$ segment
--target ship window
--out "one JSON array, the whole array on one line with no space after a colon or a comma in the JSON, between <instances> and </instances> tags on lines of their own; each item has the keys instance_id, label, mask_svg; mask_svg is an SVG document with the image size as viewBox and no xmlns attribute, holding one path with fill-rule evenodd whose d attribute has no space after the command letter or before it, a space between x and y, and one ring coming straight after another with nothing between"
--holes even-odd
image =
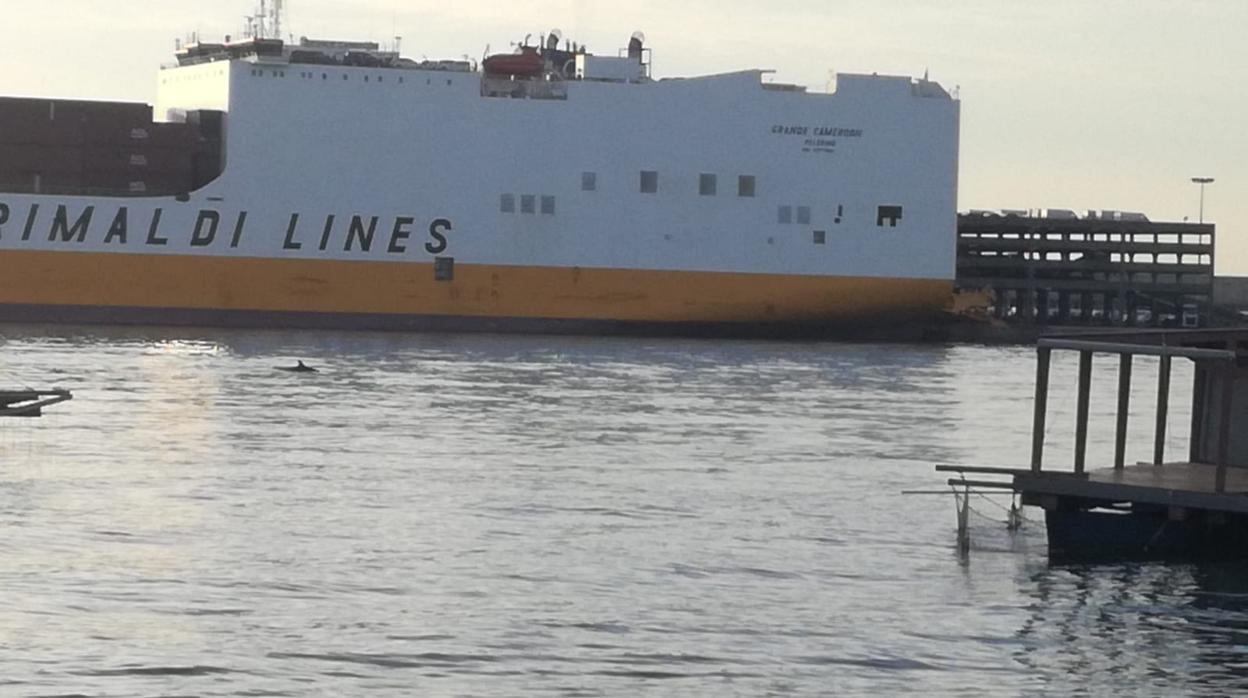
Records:
<instances>
[{"instance_id":1,"label":"ship window","mask_svg":"<svg viewBox=\"0 0 1248 698\"><path fill-rule=\"evenodd\" d=\"M810 224L811 220L811 214L809 206L797 206L797 223L804 225Z\"/></svg>"},{"instance_id":2,"label":"ship window","mask_svg":"<svg viewBox=\"0 0 1248 698\"><path fill-rule=\"evenodd\" d=\"M792 206L780 206L778 210L778 222L781 224L788 224L792 222Z\"/></svg>"},{"instance_id":3,"label":"ship window","mask_svg":"<svg viewBox=\"0 0 1248 698\"><path fill-rule=\"evenodd\" d=\"M820 230L814 230L813 233L813 243L819 245L824 245L826 242L826 231Z\"/></svg>"},{"instance_id":4,"label":"ship window","mask_svg":"<svg viewBox=\"0 0 1248 698\"><path fill-rule=\"evenodd\" d=\"M541 209L541 213L545 215L555 215L555 196L543 195L540 202Z\"/></svg>"},{"instance_id":5,"label":"ship window","mask_svg":"<svg viewBox=\"0 0 1248 698\"><path fill-rule=\"evenodd\" d=\"M582 191L596 191L597 188L596 183L596 172L583 172L581 186Z\"/></svg>"},{"instance_id":6,"label":"ship window","mask_svg":"<svg viewBox=\"0 0 1248 698\"><path fill-rule=\"evenodd\" d=\"M717 192L717 184L716 175L704 173L699 176L699 194L702 196L715 196Z\"/></svg>"},{"instance_id":7,"label":"ship window","mask_svg":"<svg viewBox=\"0 0 1248 698\"><path fill-rule=\"evenodd\" d=\"M401 84L405 83L404 82L404 78L399 76L398 81Z\"/></svg>"},{"instance_id":8,"label":"ship window","mask_svg":"<svg viewBox=\"0 0 1248 698\"><path fill-rule=\"evenodd\" d=\"M501 195L500 200L500 211L504 213L515 213L515 198L513 194L506 193Z\"/></svg>"},{"instance_id":9,"label":"ship window","mask_svg":"<svg viewBox=\"0 0 1248 698\"><path fill-rule=\"evenodd\" d=\"M453 281L454 275L454 258L450 257L435 257L434 262L434 279L438 282Z\"/></svg>"},{"instance_id":10,"label":"ship window","mask_svg":"<svg viewBox=\"0 0 1248 698\"><path fill-rule=\"evenodd\" d=\"M530 214L535 213L535 209L536 199L535 195L527 194L521 195L520 204L521 213Z\"/></svg>"},{"instance_id":11,"label":"ship window","mask_svg":"<svg viewBox=\"0 0 1248 698\"><path fill-rule=\"evenodd\" d=\"M877 227L885 227L887 222L887 227L896 227L898 222L902 219L902 215L903 211L902 206L892 205L883 205L878 207L877 212Z\"/></svg>"},{"instance_id":12,"label":"ship window","mask_svg":"<svg viewBox=\"0 0 1248 698\"><path fill-rule=\"evenodd\" d=\"M657 193L658 183L658 175L657 171L642 171L640 174L640 193Z\"/></svg>"},{"instance_id":13,"label":"ship window","mask_svg":"<svg viewBox=\"0 0 1248 698\"><path fill-rule=\"evenodd\" d=\"M756 180L754 176L750 175L741 175L738 179L738 197L754 197L756 188Z\"/></svg>"},{"instance_id":14,"label":"ship window","mask_svg":"<svg viewBox=\"0 0 1248 698\"><path fill-rule=\"evenodd\" d=\"M449 86L453 84L453 81L449 79L445 83Z\"/></svg>"},{"instance_id":15,"label":"ship window","mask_svg":"<svg viewBox=\"0 0 1248 698\"><path fill-rule=\"evenodd\" d=\"M377 78L378 83L379 82L383 82L384 80L384 76L380 76L380 74Z\"/></svg>"},{"instance_id":16,"label":"ship window","mask_svg":"<svg viewBox=\"0 0 1248 698\"><path fill-rule=\"evenodd\" d=\"M345 72L342 76L343 80L345 81L349 79L348 75Z\"/></svg>"},{"instance_id":17,"label":"ship window","mask_svg":"<svg viewBox=\"0 0 1248 698\"><path fill-rule=\"evenodd\" d=\"M322 76L323 80L327 80L328 76L327 73L323 73Z\"/></svg>"},{"instance_id":18,"label":"ship window","mask_svg":"<svg viewBox=\"0 0 1248 698\"><path fill-rule=\"evenodd\" d=\"M364 81L367 82L371 81L370 80L370 77L366 75L364 77Z\"/></svg>"}]
</instances>

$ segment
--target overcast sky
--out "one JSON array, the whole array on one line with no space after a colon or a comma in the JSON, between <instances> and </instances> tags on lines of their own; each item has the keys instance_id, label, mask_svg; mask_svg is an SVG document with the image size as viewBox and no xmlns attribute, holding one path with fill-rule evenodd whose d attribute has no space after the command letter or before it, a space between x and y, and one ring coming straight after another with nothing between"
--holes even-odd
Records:
<instances>
[{"instance_id":1,"label":"overcast sky","mask_svg":"<svg viewBox=\"0 0 1248 698\"><path fill-rule=\"evenodd\" d=\"M825 88L830 70L920 75L925 71L948 87L959 86L962 101L960 208L1061 208L1142 211L1155 220L1197 219L1198 191L1190 176L1216 176L1206 195L1205 218L1218 224L1219 273L1248 273L1248 0L786 0L782 3L738 0L556 0L477 3L412 0L288 0L287 29L296 35L386 41L401 35L404 54L416 58L481 57L486 45L505 50L511 41L557 28L594 51L613 54L635 29L644 31L654 52L655 76L676 76L757 67L777 69L776 80ZM5 12L0 28L0 94L153 101L156 66L171 59L174 39L196 30L206 37L236 34L257 0L3 0Z\"/></svg>"}]
</instances>

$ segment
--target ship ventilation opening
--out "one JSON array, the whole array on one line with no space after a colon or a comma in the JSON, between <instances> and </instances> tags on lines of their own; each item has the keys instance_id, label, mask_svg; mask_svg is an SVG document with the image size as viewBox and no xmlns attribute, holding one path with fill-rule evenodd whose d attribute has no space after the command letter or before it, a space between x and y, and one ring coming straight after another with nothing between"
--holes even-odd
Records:
<instances>
[{"instance_id":1,"label":"ship ventilation opening","mask_svg":"<svg viewBox=\"0 0 1248 698\"><path fill-rule=\"evenodd\" d=\"M641 62L643 55L645 36L640 32L635 32L630 39L628 49L628 57Z\"/></svg>"},{"instance_id":2,"label":"ship ventilation opening","mask_svg":"<svg viewBox=\"0 0 1248 698\"><path fill-rule=\"evenodd\" d=\"M224 112L199 110L185 112L171 123L155 123L152 118L152 108L147 104L37 99L0 98L0 193L142 197L178 195L199 189L219 177L223 170Z\"/></svg>"},{"instance_id":3,"label":"ship ventilation opening","mask_svg":"<svg viewBox=\"0 0 1248 698\"><path fill-rule=\"evenodd\" d=\"M645 47L646 38L643 32L637 31L632 34L629 41L627 51L627 58L631 61L635 62L641 66L641 75L647 78L651 78L651 66L652 62L651 53L651 49Z\"/></svg>"}]
</instances>

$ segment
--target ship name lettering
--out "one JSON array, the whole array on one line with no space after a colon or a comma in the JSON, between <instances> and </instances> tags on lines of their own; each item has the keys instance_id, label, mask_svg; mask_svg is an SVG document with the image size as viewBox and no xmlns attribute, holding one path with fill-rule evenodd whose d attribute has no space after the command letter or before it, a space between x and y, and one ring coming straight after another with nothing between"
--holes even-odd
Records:
<instances>
[{"instance_id":1,"label":"ship name lettering","mask_svg":"<svg viewBox=\"0 0 1248 698\"><path fill-rule=\"evenodd\" d=\"M22 240L25 241L29 240L31 236L40 205L36 203L35 204L31 204L22 234Z\"/></svg>"},{"instance_id":2,"label":"ship name lettering","mask_svg":"<svg viewBox=\"0 0 1248 698\"><path fill-rule=\"evenodd\" d=\"M68 206L58 205L49 233L49 241L78 242L84 242L95 210L95 206L86 206L71 226L69 222Z\"/></svg>"},{"instance_id":3,"label":"ship name lettering","mask_svg":"<svg viewBox=\"0 0 1248 698\"><path fill-rule=\"evenodd\" d=\"M348 224L342 248L344 252L358 251L366 253L371 252L381 220L380 216L353 215ZM384 238L377 244L386 243L385 252L389 254L404 254L408 252L408 246L416 218L411 216L397 216L393 220L388 240ZM428 228L428 239L423 248L430 254L440 254L449 247L448 235L453 229L453 222L442 217L431 222ZM282 244L282 249L295 251L303 249L303 243L299 238L301 214L291 213ZM335 214L328 214L325 218L317 249L326 252L335 236Z\"/></svg>"},{"instance_id":4,"label":"ship name lettering","mask_svg":"<svg viewBox=\"0 0 1248 698\"><path fill-rule=\"evenodd\" d=\"M10 210L8 205L0 202L0 235L2 235L3 230L2 226L7 222L10 216Z\"/></svg>"},{"instance_id":5,"label":"ship name lettering","mask_svg":"<svg viewBox=\"0 0 1248 698\"><path fill-rule=\"evenodd\" d=\"M123 245L127 243L128 212L128 208L125 206L121 206L115 215L103 240L104 244L109 244L116 237Z\"/></svg>"},{"instance_id":6,"label":"ship name lettering","mask_svg":"<svg viewBox=\"0 0 1248 698\"><path fill-rule=\"evenodd\" d=\"M429 227L429 234L431 241L425 244L425 250L430 254L438 254L446 250L448 245L448 241L444 233L448 233L453 229L452 224L449 220L441 218L432 222Z\"/></svg>"},{"instance_id":7,"label":"ship name lettering","mask_svg":"<svg viewBox=\"0 0 1248 698\"><path fill-rule=\"evenodd\" d=\"M401 216L396 218L387 249L387 253L400 254L406 252L406 241L412 232L406 228L412 225L416 220L411 217Z\"/></svg>"},{"instance_id":8,"label":"ship name lettering","mask_svg":"<svg viewBox=\"0 0 1248 698\"><path fill-rule=\"evenodd\" d=\"M327 249L335 217L332 213L326 217L326 220L320 241L319 250L323 251Z\"/></svg>"},{"instance_id":9,"label":"ship name lettering","mask_svg":"<svg viewBox=\"0 0 1248 698\"><path fill-rule=\"evenodd\" d=\"M840 137L855 138L860 137L864 134L862 129L845 128L837 127L824 126L818 127L814 130L814 136L829 137Z\"/></svg>"},{"instance_id":10,"label":"ship name lettering","mask_svg":"<svg viewBox=\"0 0 1248 698\"><path fill-rule=\"evenodd\" d=\"M168 244L168 239L158 235L160 222L163 211L160 207L154 210L146 241L146 245L158 245L162 246Z\"/></svg>"},{"instance_id":11,"label":"ship name lettering","mask_svg":"<svg viewBox=\"0 0 1248 698\"><path fill-rule=\"evenodd\" d=\"M209 210L200 210L196 219L190 242L191 247L201 247L210 245L215 238L220 220L220 215L217 211Z\"/></svg>"},{"instance_id":12,"label":"ship name lettering","mask_svg":"<svg viewBox=\"0 0 1248 698\"><path fill-rule=\"evenodd\" d=\"M296 213L292 213L283 244L283 250L298 250L302 248L302 243L293 239L298 225L300 214Z\"/></svg>"},{"instance_id":13,"label":"ship name lettering","mask_svg":"<svg viewBox=\"0 0 1248 698\"><path fill-rule=\"evenodd\" d=\"M230 247L235 248L239 247L242 237L246 220L248 215L248 211L240 211L237 217L234 229L232 232Z\"/></svg>"},{"instance_id":14,"label":"ship name lettering","mask_svg":"<svg viewBox=\"0 0 1248 698\"><path fill-rule=\"evenodd\" d=\"M362 252L370 252L378 220L377 215L369 218L367 230L365 230L363 217L359 215L354 215L351 220L346 241L343 248L344 252L350 252L356 239L360 241L359 247Z\"/></svg>"},{"instance_id":15,"label":"ship name lettering","mask_svg":"<svg viewBox=\"0 0 1248 698\"><path fill-rule=\"evenodd\" d=\"M772 127L771 132L778 135L799 135L803 136L807 135L809 130L808 127L799 126L776 125Z\"/></svg>"}]
</instances>

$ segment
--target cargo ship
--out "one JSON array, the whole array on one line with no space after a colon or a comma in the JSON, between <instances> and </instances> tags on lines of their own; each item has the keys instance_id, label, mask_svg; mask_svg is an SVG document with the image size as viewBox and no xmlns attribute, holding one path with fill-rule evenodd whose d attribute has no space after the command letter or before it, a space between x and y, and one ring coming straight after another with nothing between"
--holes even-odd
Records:
<instances>
[{"instance_id":1,"label":"cargo ship","mask_svg":"<svg viewBox=\"0 0 1248 698\"><path fill-rule=\"evenodd\" d=\"M178 46L176 61L160 69L155 105L43 99L0 99L0 321L409 330L699 334L758 336L894 333L923 327L949 305L954 281L959 100L928 77L839 74L826 93L776 82L762 68L686 78L655 78L645 37L636 33L616 55L595 55L554 33L482 61L413 61L375 43L249 36L216 44L197 40Z\"/></svg>"}]
</instances>

